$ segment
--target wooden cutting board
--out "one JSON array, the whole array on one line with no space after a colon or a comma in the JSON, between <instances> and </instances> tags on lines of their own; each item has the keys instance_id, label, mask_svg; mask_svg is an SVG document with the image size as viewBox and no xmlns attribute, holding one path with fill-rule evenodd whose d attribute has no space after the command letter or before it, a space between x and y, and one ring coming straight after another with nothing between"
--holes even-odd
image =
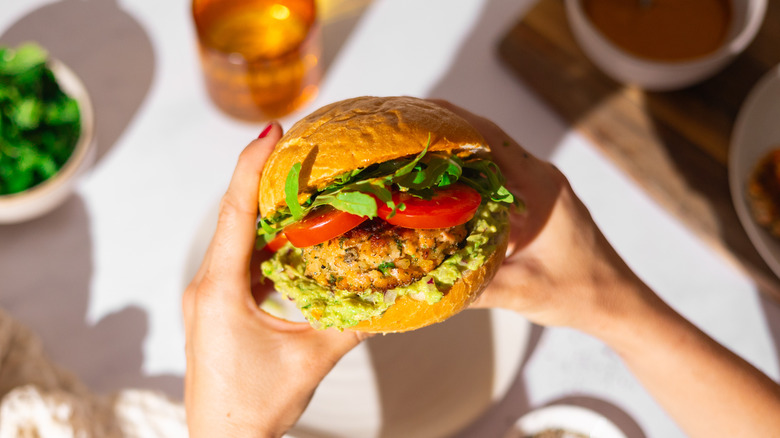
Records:
<instances>
[{"instance_id":1,"label":"wooden cutting board","mask_svg":"<svg viewBox=\"0 0 780 438\"><path fill-rule=\"evenodd\" d=\"M780 2L770 1L762 28L751 46L721 73L699 85L676 92L647 92L615 82L599 71L580 50L569 29L562 0L540 0L502 39L499 46L500 56L512 71L576 129L604 151L615 163L631 176L653 197L713 248L754 278L761 291L780 301L780 281L757 253L739 221L730 195L727 171L728 153L731 131L742 102L760 77L780 62Z\"/></svg>"}]
</instances>

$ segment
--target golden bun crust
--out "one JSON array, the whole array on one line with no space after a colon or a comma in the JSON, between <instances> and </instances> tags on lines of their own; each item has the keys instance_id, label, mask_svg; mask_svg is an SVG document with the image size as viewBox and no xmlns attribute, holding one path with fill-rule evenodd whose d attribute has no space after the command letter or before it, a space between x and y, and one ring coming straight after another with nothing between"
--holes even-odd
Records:
<instances>
[{"instance_id":1,"label":"golden bun crust","mask_svg":"<svg viewBox=\"0 0 780 438\"><path fill-rule=\"evenodd\" d=\"M379 317L363 321L348 330L375 333L391 333L415 330L436 323L441 322L453 316L463 310L476 300L495 275L504 259L508 243L509 228L505 227L504 232L498 236L499 241L492 255L488 257L484 264L475 270L467 271L463 277L455 283L439 302L431 305L423 301L418 301L406 296L402 296Z\"/></svg>"},{"instance_id":2,"label":"golden bun crust","mask_svg":"<svg viewBox=\"0 0 780 438\"><path fill-rule=\"evenodd\" d=\"M285 204L285 186L287 175L294 164L302 163L299 181L299 199L306 200L311 193L323 188L337 176L347 171L366 167L373 164L420 153L430 141L429 151L446 151L461 155L479 154L489 152L487 144L479 132L461 117L442 107L426 100L410 97L379 97L363 96L333 103L317 110L297 122L281 139L266 163L260 181L258 202L261 215L265 216Z\"/></svg>"}]
</instances>

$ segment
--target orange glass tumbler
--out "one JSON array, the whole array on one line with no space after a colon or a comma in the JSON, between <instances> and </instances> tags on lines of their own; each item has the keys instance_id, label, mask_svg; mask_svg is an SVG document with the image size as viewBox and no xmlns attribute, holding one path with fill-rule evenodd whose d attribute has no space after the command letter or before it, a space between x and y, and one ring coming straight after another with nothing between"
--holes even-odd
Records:
<instances>
[{"instance_id":1,"label":"orange glass tumbler","mask_svg":"<svg viewBox=\"0 0 780 438\"><path fill-rule=\"evenodd\" d=\"M228 115L247 121L264 121L284 116L316 97L320 80L321 35L316 12L316 0L192 0L192 11L198 38L200 55L207 90L213 102Z\"/></svg>"}]
</instances>

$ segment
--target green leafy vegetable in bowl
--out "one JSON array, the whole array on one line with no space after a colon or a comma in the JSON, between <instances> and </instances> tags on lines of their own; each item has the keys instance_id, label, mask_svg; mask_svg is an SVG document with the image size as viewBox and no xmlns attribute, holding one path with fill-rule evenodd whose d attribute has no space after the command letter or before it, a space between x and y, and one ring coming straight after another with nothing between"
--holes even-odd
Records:
<instances>
[{"instance_id":1,"label":"green leafy vegetable in bowl","mask_svg":"<svg viewBox=\"0 0 780 438\"><path fill-rule=\"evenodd\" d=\"M77 102L62 91L47 63L48 53L35 43L27 43L14 49L0 46L0 195L18 193L41 183L56 174L71 155L77 143L81 129L80 110Z\"/></svg>"}]
</instances>

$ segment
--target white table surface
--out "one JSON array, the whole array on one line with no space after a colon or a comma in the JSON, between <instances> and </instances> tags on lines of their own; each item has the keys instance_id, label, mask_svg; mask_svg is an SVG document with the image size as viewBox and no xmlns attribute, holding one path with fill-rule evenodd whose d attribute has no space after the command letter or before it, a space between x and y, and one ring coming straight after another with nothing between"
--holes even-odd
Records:
<instances>
[{"instance_id":1,"label":"white table surface","mask_svg":"<svg viewBox=\"0 0 780 438\"><path fill-rule=\"evenodd\" d=\"M4 0L0 6L0 43L13 44L26 39L38 40L83 77L96 103L100 158L83 178L74 197L48 216L23 224L0 227L0 305L39 333L49 354L100 392L130 386L157 388L179 398L184 367L180 298L193 265L192 249L225 188L240 150L261 131L263 125L242 123L222 115L209 103L201 79L187 0ZM556 163L568 176L610 241L632 266L665 300L704 330L777 380L780 339L780 308L759 294L750 280L711 251L642 192L589 143L574 133L501 64L496 51L497 41L532 3L528 0L377 0L355 17L337 17L325 24L326 70L320 94L311 106L282 120L285 127L317 107L336 100L361 95L404 95L445 98L493 119L530 151ZM500 436L514 420L530 409L552 403L571 403L589 407L609 416L630 437L678 437L684 435L633 378L615 354L598 341L571 330L534 328L523 365L506 396L463 432L462 437Z\"/></svg>"}]
</instances>

